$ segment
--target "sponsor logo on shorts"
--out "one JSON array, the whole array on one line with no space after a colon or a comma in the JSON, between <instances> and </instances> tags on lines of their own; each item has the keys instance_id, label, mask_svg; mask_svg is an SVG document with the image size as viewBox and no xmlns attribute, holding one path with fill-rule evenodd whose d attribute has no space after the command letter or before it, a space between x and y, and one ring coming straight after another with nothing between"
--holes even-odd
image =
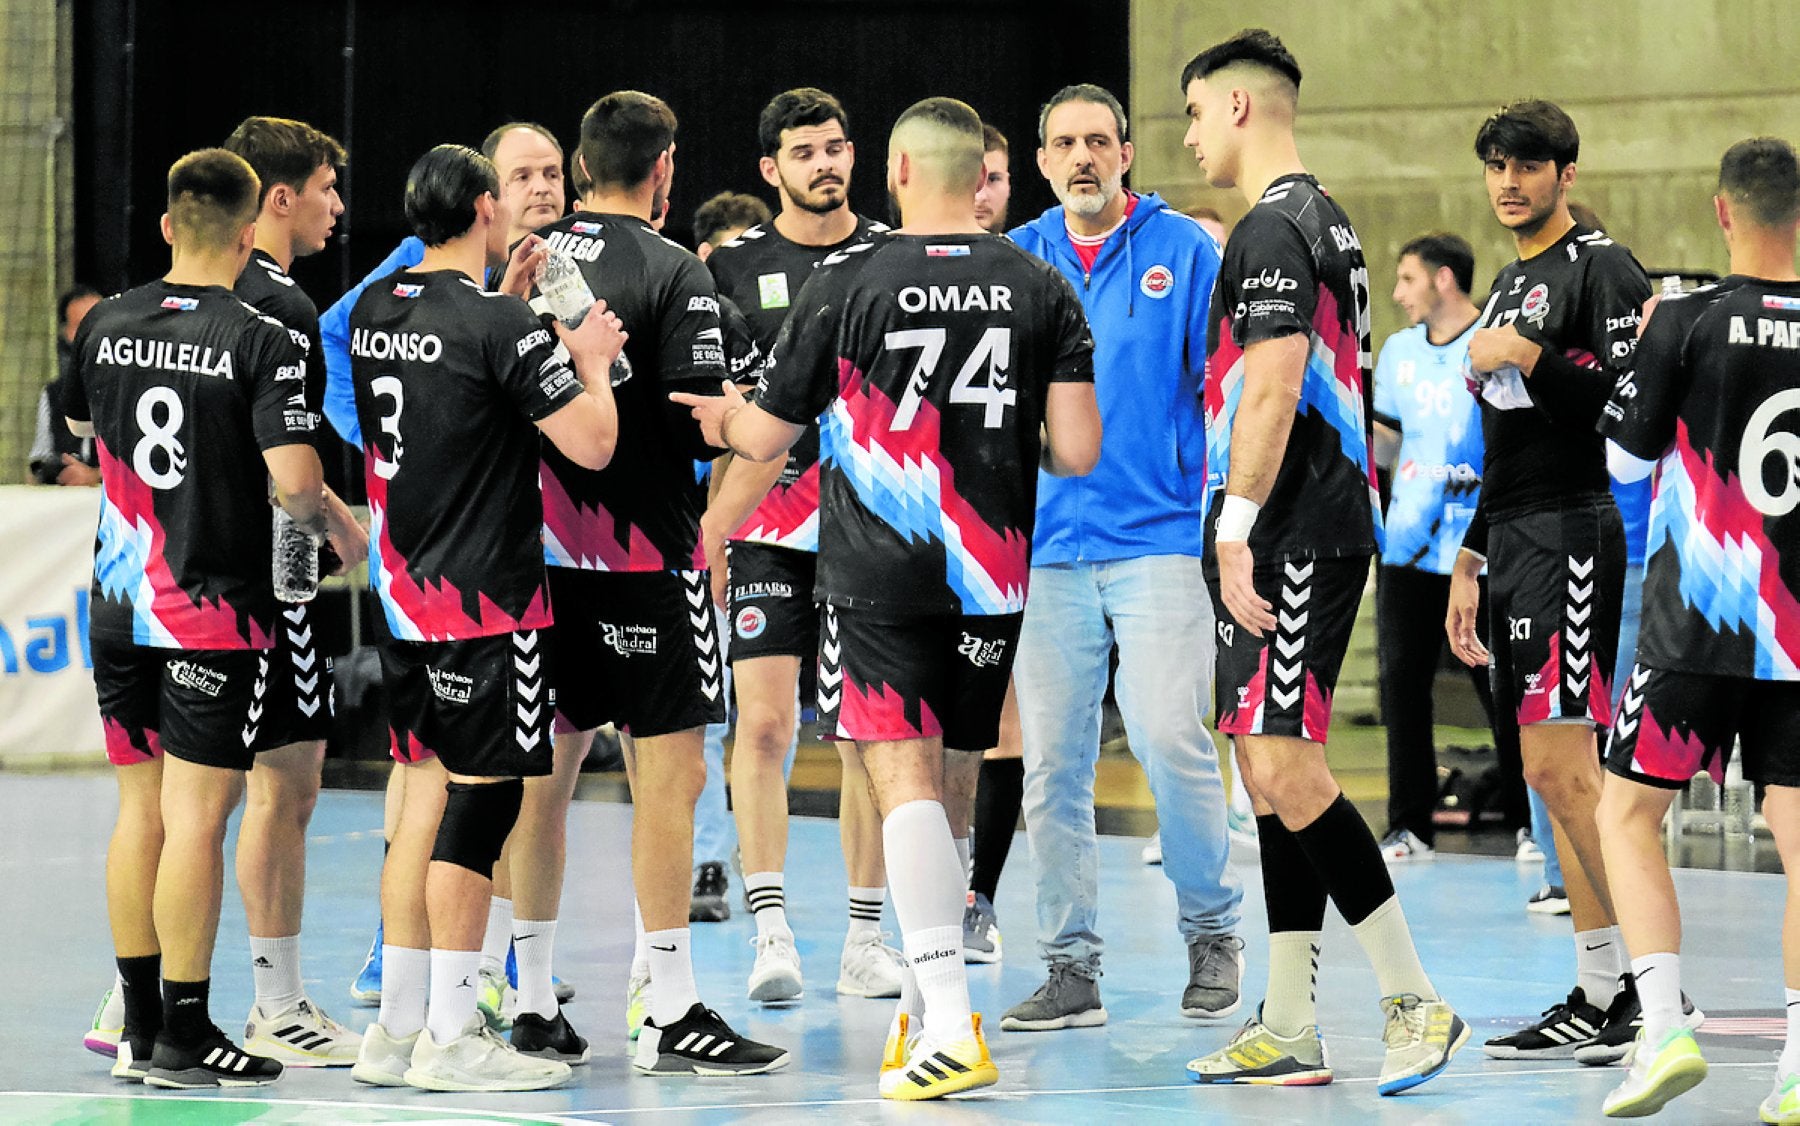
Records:
<instances>
[{"instance_id":1,"label":"sponsor logo on shorts","mask_svg":"<svg viewBox=\"0 0 1800 1126\"><path fill-rule=\"evenodd\" d=\"M1508 617L1509 640L1516 641L1527 641L1531 639L1532 633L1532 620L1528 618L1514 618Z\"/></svg>"},{"instance_id":2,"label":"sponsor logo on shorts","mask_svg":"<svg viewBox=\"0 0 1800 1126\"><path fill-rule=\"evenodd\" d=\"M762 581L739 584L732 587L732 597L739 600L761 598L777 598L784 599L793 597L795 592L791 584L779 581Z\"/></svg>"},{"instance_id":3,"label":"sponsor logo on shorts","mask_svg":"<svg viewBox=\"0 0 1800 1126\"><path fill-rule=\"evenodd\" d=\"M753 639L762 635L766 630L768 623L767 615L759 608L754 606L741 609L734 620L734 628L738 638Z\"/></svg>"},{"instance_id":4,"label":"sponsor logo on shorts","mask_svg":"<svg viewBox=\"0 0 1800 1126\"><path fill-rule=\"evenodd\" d=\"M975 668L995 667L1001 663L1006 645L1006 639L985 640L963 631L961 641L957 648L958 653L967 658Z\"/></svg>"},{"instance_id":5,"label":"sponsor logo on shorts","mask_svg":"<svg viewBox=\"0 0 1800 1126\"><path fill-rule=\"evenodd\" d=\"M1223 645L1228 647L1233 644L1235 633L1235 624L1219 621L1216 626L1220 640Z\"/></svg>"},{"instance_id":6,"label":"sponsor logo on shorts","mask_svg":"<svg viewBox=\"0 0 1800 1126\"><path fill-rule=\"evenodd\" d=\"M1170 268L1162 264L1154 264L1141 275L1139 286L1141 293L1148 297L1159 300L1164 299L1172 292L1174 284L1174 276Z\"/></svg>"},{"instance_id":7,"label":"sponsor logo on shorts","mask_svg":"<svg viewBox=\"0 0 1800 1126\"><path fill-rule=\"evenodd\" d=\"M184 659L179 659L169 663L167 667L170 678L176 685L214 698L218 698L228 682L228 676L219 670Z\"/></svg>"},{"instance_id":8,"label":"sponsor logo on shorts","mask_svg":"<svg viewBox=\"0 0 1800 1126\"><path fill-rule=\"evenodd\" d=\"M603 642L619 656L646 655L654 656L658 650L658 638L654 627L637 624L618 625L602 622Z\"/></svg>"},{"instance_id":9,"label":"sponsor logo on shorts","mask_svg":"<svg viewBox=\"0 0 1800 1126\"><path fill-rule=\"evenodd\" d=\"M446 703L460 705L469 703L472 697L474 683L472 678L449 670L428 666L426 670L434 695L440 700Z\"/></svg>"}]
</instances>

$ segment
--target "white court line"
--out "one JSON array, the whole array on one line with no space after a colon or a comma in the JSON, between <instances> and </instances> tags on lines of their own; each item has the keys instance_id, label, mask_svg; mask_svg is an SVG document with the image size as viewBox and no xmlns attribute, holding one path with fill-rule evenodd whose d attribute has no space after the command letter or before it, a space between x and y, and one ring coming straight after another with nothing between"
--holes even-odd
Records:
<instances>
[{"instance_id":1,"label":"white court line","mask_svg":"<svg viewBox=\"0 0 1800 1126\"><path fill-rule=\"evenodd\" d=\"M409 1104L394 1104L344 1100L265 1098L147 1093L142 1094L119 1092L93 1093L51 1091L0 1091L0 1097L93 1100L133 1100L148 1103L183 1101L222 1105L241 1104L319 1108L340 1110L396 1111L414 1115L460 1115L489 1121L508 1120L547 1124L551 1126L595 1126L588 1118L570 1118L564 1115L511 1111L499 1108L479 1109L445 1106L432 1102ZM582 1111L583 1116L606 1112Z\"/></svg>"}]
</instances>

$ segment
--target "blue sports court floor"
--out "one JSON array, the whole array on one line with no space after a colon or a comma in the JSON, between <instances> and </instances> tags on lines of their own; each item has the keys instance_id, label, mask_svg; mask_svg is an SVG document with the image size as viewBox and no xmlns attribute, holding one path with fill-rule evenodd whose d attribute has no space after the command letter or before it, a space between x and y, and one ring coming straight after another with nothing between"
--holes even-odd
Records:
<instances>
[{"instance_id":1,"label":"blue sports court floor","mask_svg":"<svg viewBox=\"0 0 1800 1126\"><path fill-rule=\"evenodd\" d=\"M989 1014L1001 1083L980 1097L938 1104L884 1105L875 1095L875 1076L890 1002L835 998L832 987L844 924L844 880L833 822L799 818L794 825L787 895L807 974L808 995L794 1008L758 1011L742 998L754 926L735 900L730 923L696 925L696 965L703 995L741 1029L794 1050L787 1071L743 1080L662 1081L632 1074L624 1054L623 990L629 956L628 806L586 801L575 804L557 971L579 989L569 1017L594 1042L594 1060L566 1090L528 1095L442 1095L361 1087L341 1071L291 1071L276 1085L243 1095L181 1096L111 1080L103 1059L80 1048L94 1005L112 977L103 892L103 855L116 801L109 775L11 776L3 777L6 826L0 833L0 938L13 976L13 1016L0 1025L0 1123L48 1123L701 1122L1135 1122L1181 1114L1215 1122L1550 1123L1599 1121L1598 1104L1620 1072L1572 1064L1500 1064L1481 1057L1479 1040L1532 1018L1572 983L1569 923L1521 910L1539 875L1505 860L1449 856L1395 872L1402 897L1437 985L1475 1027L1475 1039L1443 1076L1405 1096L1383 1100L1373 1088L1381 1051L1374 979L1348 931L1334 919L1323 958L1320 1007L1338 1080L1323 1089L1199 1088L1185 1080L1186 1060L1225 1043L1239 1018L1212 1027L1181 1018L1176 1004L1187 970L1173 922L1173 893L1159 870L1139 864L1140 838L1102 838L1103 930L1110 942L1101 987L1112 1021L1104 1028L1033 1034L998 1032L998 1013L1039 985L1028 856L1022 837L999 893L999 914L1007 945L1004 965L970 968L975 1006ZM1673 1123L1750 1122L1771 1084L1782 1031L1778 927L1784 887L1778 875L1683 870L1677 877L1688 916L1684 963L1688 991L1710 1015L1700 1038L1714 1073L1658 1119ZM351 1005L345 990L371 938L381 846L379 793L328 791L314 819L304 956L309 990L337 1016L360 1028L374 1012ZM241 909L229 881L213 989L215 1017L230 1030L251 999ZM1253 854L1233 861L1246 885L1247 997L1252 1005L1265 980L1259 882Z\"/></svg>"}]
</instances>

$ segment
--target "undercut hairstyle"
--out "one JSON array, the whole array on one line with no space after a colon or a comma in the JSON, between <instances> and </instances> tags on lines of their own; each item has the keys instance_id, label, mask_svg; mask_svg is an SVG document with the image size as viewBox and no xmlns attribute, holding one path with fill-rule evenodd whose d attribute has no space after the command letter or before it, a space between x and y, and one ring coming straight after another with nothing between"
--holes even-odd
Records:
<instances>
[{"instance_id":1,"label":"undercut hairstyle","mask_svg":"<svg viewBox=\"0 0 1800 1126\"><path fill-rule=\"evenodd\" d=\"M1196 55L1184 68L1180 77L1180 90L1184 93L1191 82L1204 79L1229 66L1248 65L1273 73L1289 83L1296 98L1302 82L1302 71L1296 59L1277 36L1264 29L1255 28L1244 30Z\"/></svg>"},{"instance_id":2,"label":"undercut hairstyle","mask_svg":"<svg viewBox=\"0 0 1800 1126\"><path fill-rule=\"evenodd\" d=\"M944 185L973 185L982 179L983 126L978 114L966 103L949 97L933 97L916 102L899 116L892 131L892 143L911 155Z\"/></svg>"},{"instance_id":3,"label":"undercut hairstyle","mask_svg":"<svg viewBox=\"0 0 1800 1126\"><path fill-rule=\"evenodd\" d=\"M1111 111L1115 121L1118 140L1121 144L1129 139L1128 122L1123 106L1113 94L1098 85L1083 83L1066 86L1059 90L1041 107L1038 124L1039 148L1047 147L1047 122L1052 111L1061 105L1071 102L1084 102L1104 106Z\"/></svg>"},{"instance_id":4,"label":"undercut hairstyle","mask_svg":"<svg viewBox=\"0 0 1800 1126\"><path fill-rule=\"evenodd\" d=\"M76 283L58 297L56 305L58 325L66 327L68 323L68 309L75 301L88 297L100 298L104 296L96 289L84 283Z\"/></svg>"},{"instance_id":5,"label":"undercut hairstyle","mask_svg":"<svg viewBox=\"0 0 1800 1126\"><path fill-rule=\"evenodd\" d=\"M580 127L579 154L586 167L591 188L634 188L649 177L659 156L673 145L678 124L672 109L658 97L636 91L618 91L602 97L585 112Z\"/></svg>"},{"instance_id":6,"label":"undercut hairstyle","mask_svg":"<svg viewBox=\"0 0 1800 1126\"><path fill-rule=\"evenodd\" d=\"M743 229L770 221L772 217L769 207L761 200L748 194L723 191L708 199L697 209L693 221L695 243L711 243L716 246L724 240L719 237L726 232Z\"/></svg>"},{"instance_id":7,"label":"undercut hairstyle","mask_svg":"<svg viewBox=\"0 0 1800 1126\"><path fill-rule=\"evenodd\" d=\"M983 127L983 153L998 151L1010 157L1010 148L1008 140L1002 132L992 125L984 122Z\"/></svg>"},{"instance_id":8,"label":"undercut hairstyle","mask_svg":"<svg viewBox=\"0 0 1800 1126\"><path fill-rule=\"evenodd\" d=\"M429 247L438 247L468 232L476 219L476 201L484 194L498 195L498 177L492 162L480 153L463 145L443 144L431 149L414 164L408 175L404 198L404 212L414 233Z\"/></svg>"},{"instance_id":9,"label":"undercut hairstyle","mask_svg":"<svg viewBox=\"0 0 1800 1126\"><path fill-rule=\"evenodd\" d=\"M245 228L256 221L262 184L253 168L240 156L222 147L195 151L178 159L170 168L167 179L168 210L175 242L215 251L229 249Z\"/></svg>"},{"instance_id":10,"label":"undercut hairstyle","mask_svg":"<svg viewBox=\"0 0 1800 1126\"><path fill-rule=\"evenodd\" d=\"M835 120L842 128L847 140L851 134L846 110L835 96L815 87L800 87L777 94L764 108L759 118L758 137L762 156L774 158L780 150L782 133L787 130L825 124Z\"/></svg>"},{"instance_id":11,"label":"undercut hairstyle","mask_svg":"<svg viewBox=\"0 0 1800 1126\"><path fill-rule=\"evenodd\" d=\"M1466 240L1452 233L1436 232L1415 237L1402 246L1398 257L1417 256L1434 275L1439 268L1449 268L1459 290L1466 295L1472 291L1474 264L1473 250Z\"/></svg>"},{"instance_id":12,"label":"undercut hairstyle","mask_svg":"<svg viewBox=\"0 0 1800 1126\"><path fill-rule=\"evenodd\" d=\"M540 136L554 148L560 158L565 154L560 142L548 128L535 122L523 121L512 121L500 125L489 133L482 143L481 152L490 162L495 161L498 147L504 137L512 131L522 129L532 132Z\"/></svg>"},{"instance_id":13,"label":"undercut hairstyle","mask_svg":"<svg viewBox=\"0 0 1800 1126\"><path fill-rule=\"evenodd\" d=\"M241 122L225 141L223 147L246 160L261 180L258 208L276 184L285 184L300 192L315 172L322 166L342 167L347 161L346 151L336 139L307 123L291 119L253 115Z\"/></svg>"},{"instance_id":14,"label":"undercut hairstyle","mask_svg":"<svg viewBox=\"0 0 1800 1126\"><path fill-rule=\"evenodd\" d=\"M1577 127L1569 115L1554 103L1539 98L1508 104L1486 119L1478 130L1474 145L1475 154L1483 161L1511 158L1521 160L1553 162L1558 173L1578 160L1580 143Z\"/></svg>"},{"instance_id":15,"label":"undercut hairstyle","mask_svg":"<svg viewBox=\"0 0 1800 1126\"><path fill-rule=\"evenodd\" d=\"M1793 146L1784 140L1771 137L1759 137L1741 141L1730 147L1721 159L1718 190L1735 206L1743 208L1754 225L1772 229L1788 228L1800 220L1800 171Z\"/></svg>"}]
</instances>

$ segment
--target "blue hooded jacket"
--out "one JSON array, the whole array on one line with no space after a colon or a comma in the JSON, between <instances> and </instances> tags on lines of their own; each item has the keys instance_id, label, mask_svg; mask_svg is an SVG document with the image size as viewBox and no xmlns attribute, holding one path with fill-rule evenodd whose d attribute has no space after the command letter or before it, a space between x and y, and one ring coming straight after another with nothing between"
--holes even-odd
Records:
<instances>
[{"instance_id":1,"label":"blue hooded jacket","mask_svg":"<svg viewBox=\"0 0 1800 1126\"><path fill-rule=\"evenodd\" d=\"M374 282L400 269L418 265L423 259L425 247L419 237L407 236L390 255L328 309L320 318L322 343L325 354L327 377L324 411L328 420L344 441L361 451L362 443L356 410L349 351L350 333L349 322L351 311L365 289Z\"/></svg>"},{"instance_id":2,"label":"blue hooded jacket","mask_svg":"<svg viewBox=\"0 0 1800 1126\"><path fill-rule=\"evenodd\" d=\"M1092 473L1081 478L1058 478L1040 472L1033 565L1113 561L1157 555L1203 555L1205 436L1201 399L1209 305L1221 259L1219 245L1196 221L1172 209L1156 194L1141 195L1125 224L1100 247L1091 275L1084 270L1068 237L1063 208L1058 205L1009 235L1019 246L1049 263L1070 280L1080 298L1095 340L1096 391L1103 428L1101 458Z\"/></svg>"}]
</instances>

